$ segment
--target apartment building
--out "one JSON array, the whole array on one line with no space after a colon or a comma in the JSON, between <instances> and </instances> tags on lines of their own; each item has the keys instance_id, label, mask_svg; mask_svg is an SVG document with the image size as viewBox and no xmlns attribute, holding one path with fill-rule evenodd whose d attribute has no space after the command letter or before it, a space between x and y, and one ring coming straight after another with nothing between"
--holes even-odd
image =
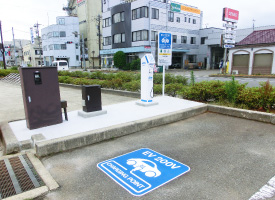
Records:
<instances>
[{"instance_id":1,"label":"apartment building","mask_svg":"<svg viewBox=\"0 0 275 200\"><path fill-rule=\"evenodd\" d=\"M7 66L18 66L23 64L23 58L24 60L23 53L23 46L24 46L30 43L30 40L20 39L16 39L13 41L4 41L5 53L5 59Z\"/></svg>"},{"instance_id":2,"label":"apartment building","mask_svg":"<svg viewBox=\"0 0 275 200\"><path fill-rule=\"evenodd\" d=\"M167 31L172 33L173 41L173 52L172 63L179 63L182 67L187 60L190 63L196 63L199 51L200 33L202 26L203 12L196 7L183 4L167 2L166 0L145 0L131 1L111 0L113 1L104 0L102 2L103 34L103 50L99 51L102 57L102 67L111 67L114 53L118 51L123 51L126 53L128 62L142 56L147 53L156 54L156 43L157 33L160 31Z\"/></svg>"},{"instance_id":3,"label":"apartment building","mask_svg":"<svg viewBox=\"0 0 275 200\"><path fill-rule=\"evenodd\" d=\"M56 24L46 27L41 30L42 34L42 38L43 58L45 66L50 66L53 61L60 60L66 60L70 67L80 67L81 63L80 58L80 47L79 26L78 17L64 16L56 18Z\"/></svg>"},{"instance_id":4,"label":"apartment building","mask_svg":"<svg viewBox=\"0 0 275 200\"><path fill-rule=\"evenodd\" d=\"M102 47L101 26L102 19L101 18L101 0L68 0L68 5L63 9L68 11L67 12L69 16L77 16L79 20L79 31L82 36L83 33L85 44L85 50L86 66L91 68L95 68L100 66L100 56L99 51Z\"/></svg>"},{"instance_id":5,"label":"apartment building","mask_svg":"<svg viewBox=\"0 0 275 200\"><path fill-rule=\"evenodd\" d=\"M23 47L23 64L21 65L26 66L37 67L42 65L43 63L43 53L42 48L43 47L39 46L40 39L39 41L38 38L35 38L34 40L34 44L30 43L24 46Z\"/></svg>"}]
</instances>

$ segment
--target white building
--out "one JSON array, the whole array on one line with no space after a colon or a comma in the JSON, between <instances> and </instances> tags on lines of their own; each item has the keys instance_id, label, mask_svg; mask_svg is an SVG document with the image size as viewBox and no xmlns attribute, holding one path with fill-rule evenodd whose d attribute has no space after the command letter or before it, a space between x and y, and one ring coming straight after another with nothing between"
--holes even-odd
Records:
<instances>
[{"instance_id":1,"label":"white building","mask_svg":"<svg viewBox=\"0 0 275 200\"><path fill-rule=\"evenodd\" d=\"M203 12L196 7L171 1L163 0L102 0L103 38L103 48L100 52L102 60L102 67L111 67L114 53L118 51L123 51L127 56L127 63L138 57L140 58L146 53L151 53L156 56L156 35L158 31L169 32L173 35L173 41L172 50L173 48L172 61L173 65L190 68L200 66L207 69L219 68L219 64L224 56L224 49L221 42L221 36L224 30L219 28L208 28L202 29L203 19ZM253 32L251 27L246 29L236 29L236 42L240 41ZM265 27L255 27L255 30L263 30L272 28L275 26L269 26ZM220 20L222 24L222 16Z\"/></svg>"},{"instance_id":2,"label":"white building","mask_svg":"<svg viewBox=\"0 0 275 200\"><path fill-rule=\"evenodd\" d=\"M65 16L61 17L56 17L57 24L51 25L47 27L42 29L42 43L44 63L47 66L51 65L53 61L58 60L67 60L70 67L80 67L80 45L79 38L80 40L79 33L79 22L77 17Z\"/></svg>"},{"instance_id":3,"label":"white building","mask_svg":"<svg viewBox=\"0 0 275 200\"><path fill-rule=\"evenodd\" d=\"M102 3L103 12L102 16L103 22L103 50L100 51L102 58L103 67L109 67L112 62L113 54L119 51L124 51L127 55L128 62L138 57L142 57L146 53L151 52L154 56L156 53L156 36L159 31L167 31L173 34L173 54L172 63L178 63L183 67L186 60L190 63L196 63L199 50L200 35L199 31L202 27L202 21L203 13L197 8L192 6L176 3L167 3L166 0L149 0L127 1L116 0L108 1L103 0Z\"/></svg>"}]
</instances>

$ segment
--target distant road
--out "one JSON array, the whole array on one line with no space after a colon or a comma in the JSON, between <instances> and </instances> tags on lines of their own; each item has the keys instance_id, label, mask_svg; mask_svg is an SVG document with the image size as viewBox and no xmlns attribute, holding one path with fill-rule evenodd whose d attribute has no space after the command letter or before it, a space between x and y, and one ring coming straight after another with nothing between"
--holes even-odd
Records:
<instances>
[{"instance_id":1,"label":"distant road","mask_svg":"<svg viewBox=\"0 0 275 200\"><path fill-rule=\"evenodd\" d=\"M196 82L208 81L215 80L226 81L230 81L231 79L231 77L209 77L209 75L216 74L220 73L219 72L219 70L201 70L197 71L194 71L195 81ZM249 78L237 77L234 79L240 82L238 83L248 83L247 86L248 87L258 87L260 82L265 82L268 80L269 80L271 85L275 87L275 78ZM171 73L177 75L181 75L188 78L190 82L191 72L190 70L168 70L168 73Z\"/></svg>"}]
</instances>

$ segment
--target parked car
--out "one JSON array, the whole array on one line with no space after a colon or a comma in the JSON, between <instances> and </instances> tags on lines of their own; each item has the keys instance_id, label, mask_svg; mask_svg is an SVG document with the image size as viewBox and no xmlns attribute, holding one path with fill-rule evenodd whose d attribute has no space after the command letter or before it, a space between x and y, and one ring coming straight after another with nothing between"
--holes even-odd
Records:
<instances>
[{"instance_id":1,"label":"parked car","mask_svg":"<svg viewBox=\"0 0 275 200\"><path fill-rule=\"evenodd\" d=\"M66 60L56 60L58 61L53 61L52 65L53 67L57 67L57 70L60 71L68 71L69 69L68 64Z\"/></svg>"}]
</instances>

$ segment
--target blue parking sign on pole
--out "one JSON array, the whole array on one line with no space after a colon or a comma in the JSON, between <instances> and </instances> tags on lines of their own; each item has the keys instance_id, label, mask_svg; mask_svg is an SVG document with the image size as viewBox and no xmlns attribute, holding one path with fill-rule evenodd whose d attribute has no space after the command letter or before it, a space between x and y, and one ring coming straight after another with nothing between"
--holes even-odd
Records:
<instances>
[{"instance_id":1,"label":"blue parking sign on pole","mask_svg":"<svg viewBox=\"0 0 275 200\"><path fill-rule=\"evenodd\" d=\"M162 65L167 66L171 65L172 57L172 35L171 33L159 32L158 35L158 65Z\"/></svg>"},{"instance_id":2,"label":"blue parking sign on pole","mask_svg":"<svg viewBox=\"0 0 275 200\"><path fill-rule=\"evenodd\" d=\"M144 148L127 154L101 162L96 166L100 169L120 185L133 195L137 196L141 196L157 188L190 171L190 169L188 166L181 163L161 154L150 149Z\"/></svg>"}]
</instances>

